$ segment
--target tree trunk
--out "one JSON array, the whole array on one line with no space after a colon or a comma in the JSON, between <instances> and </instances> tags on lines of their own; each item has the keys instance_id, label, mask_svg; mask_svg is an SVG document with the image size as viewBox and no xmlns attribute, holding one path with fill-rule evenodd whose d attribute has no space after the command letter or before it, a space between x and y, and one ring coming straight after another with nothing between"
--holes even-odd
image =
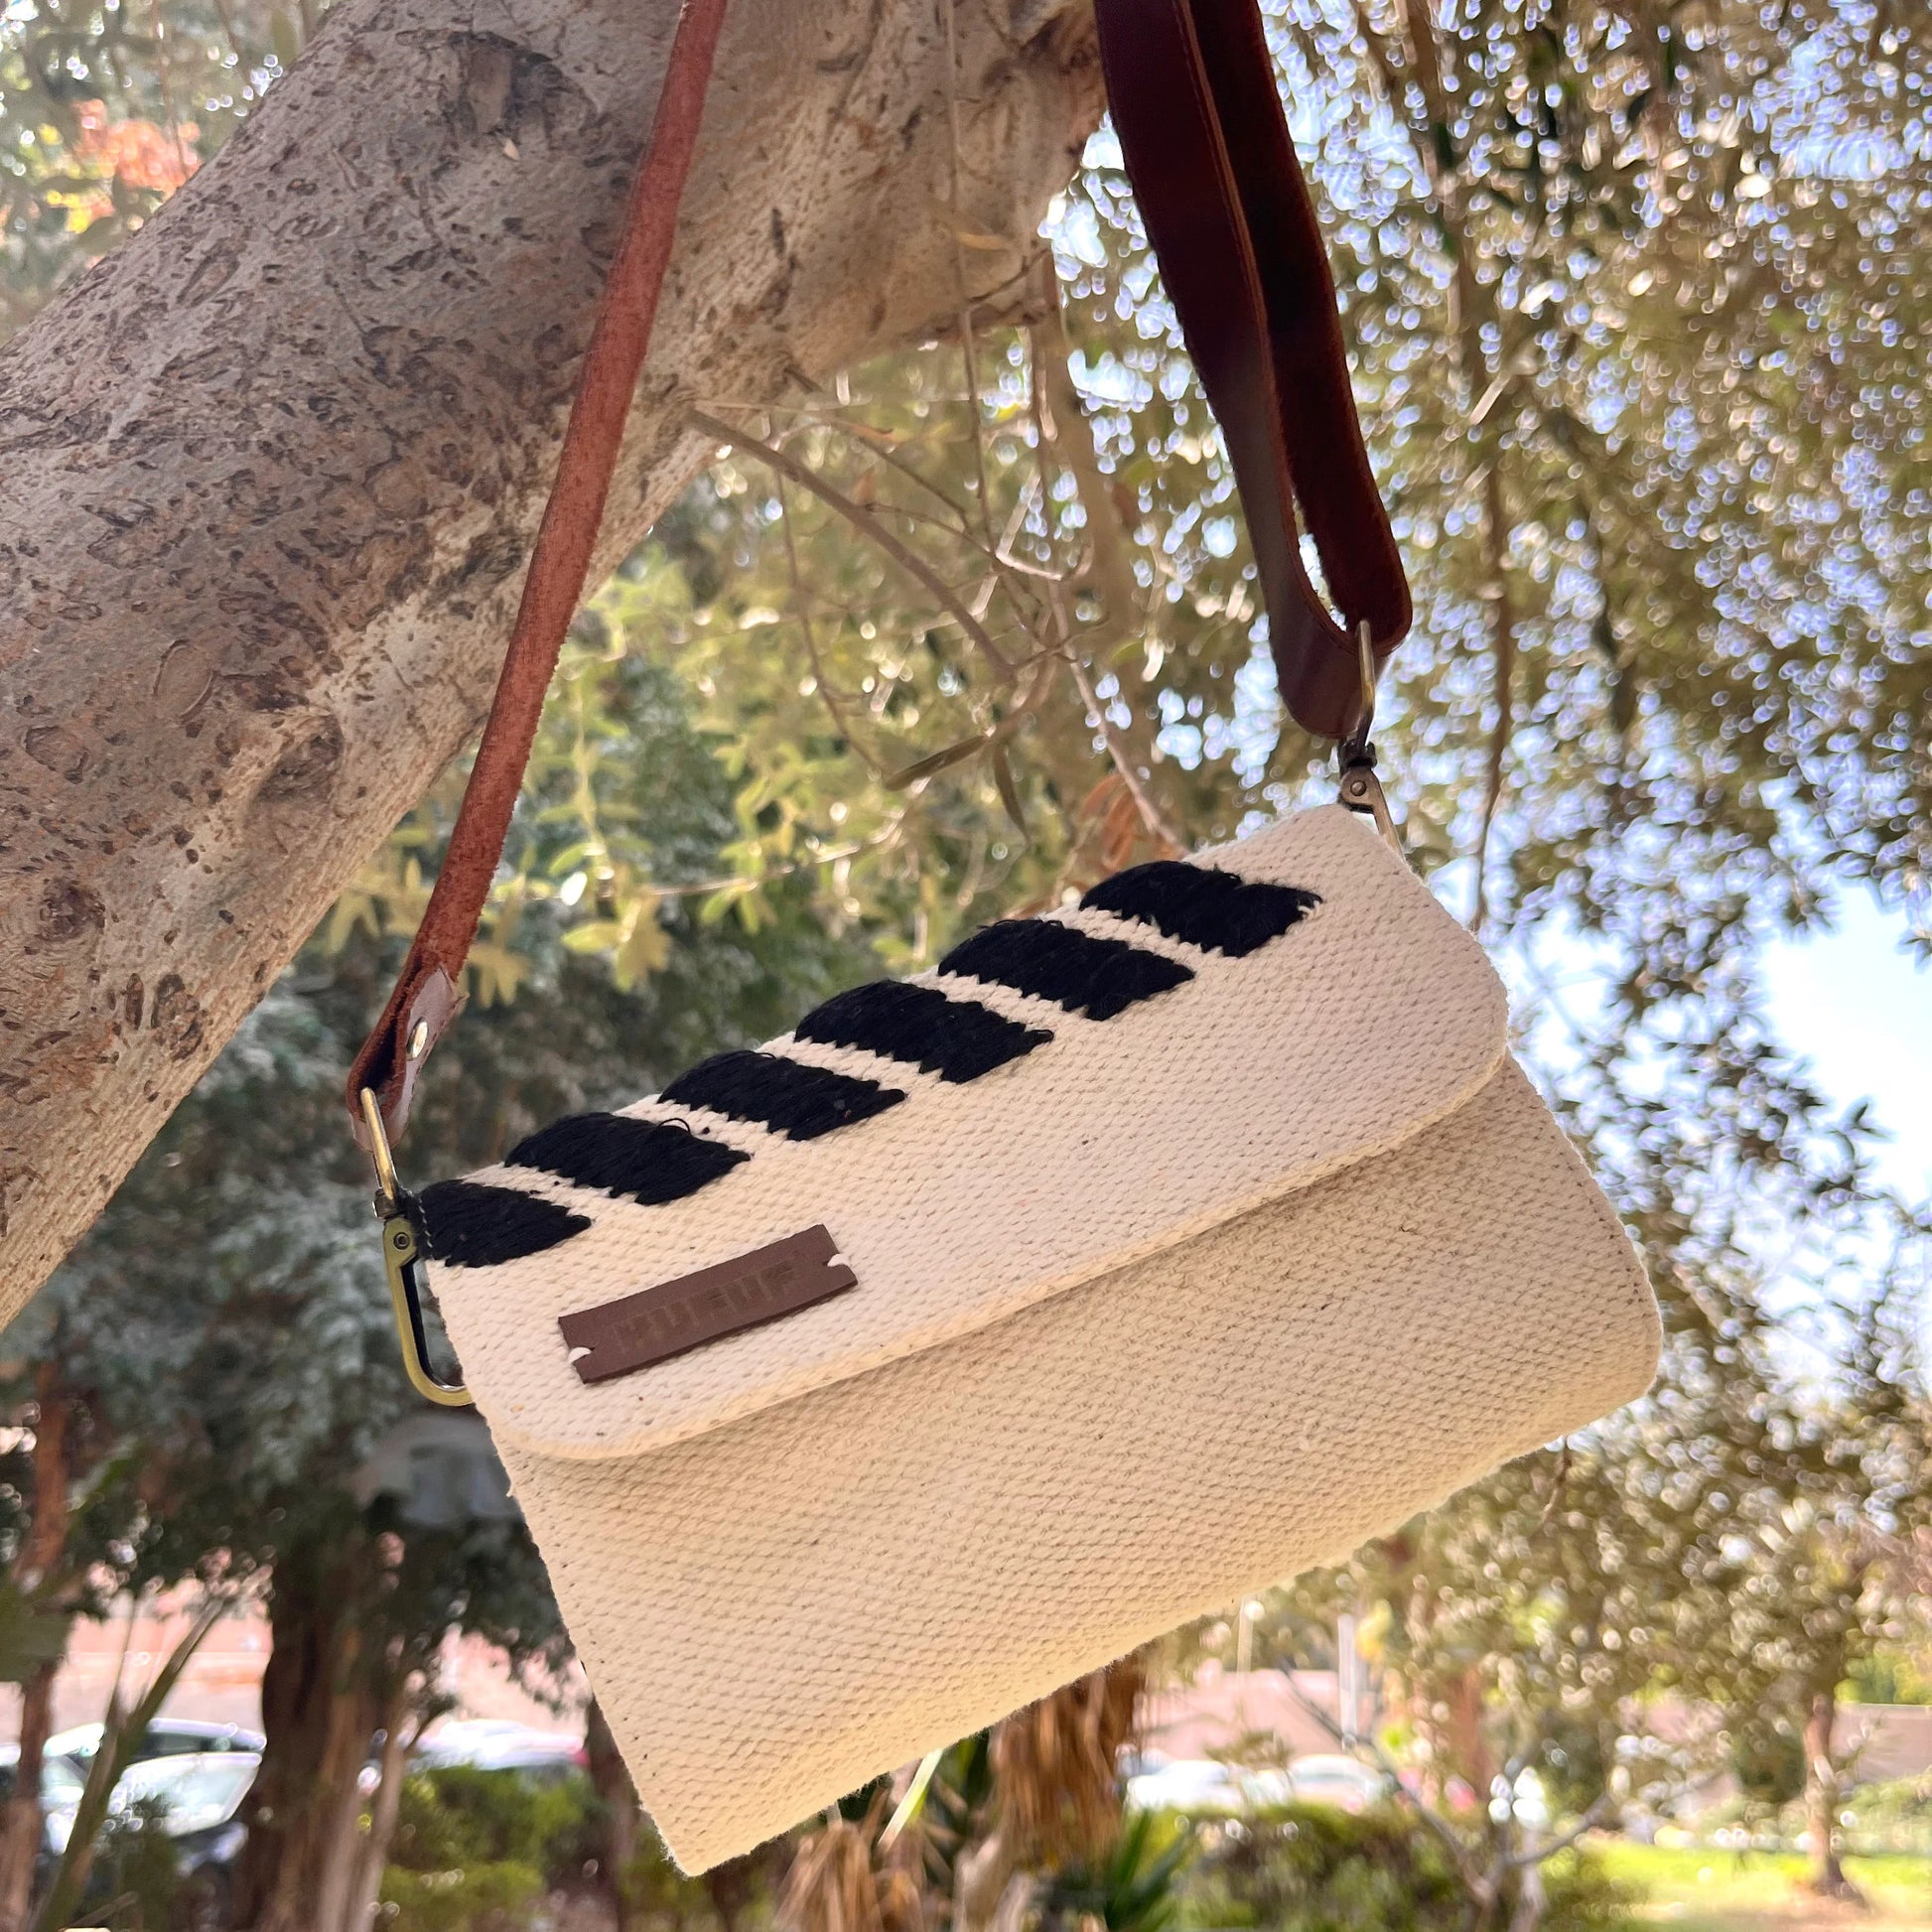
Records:
<instances>
[{"instance_id":1,"label":"tree trunk","mask_svg":"<svg viewBox=\"0 0 1932 1932\"><path fill-rule=\"evenodd\" d=\"M1823 1896L1859 1903L1863 1896L1843 1870L1837 1836L1840 1791L1838 1770L1832 1749L1836 1713L1836 1689L1832 1686L1814 1691L1805 1727L1806 1784L1805 1795L1807 1830L1811 1846L1810 1889Z\"/></svg>"},{"instance_id":2,"label":"tree trunk","mask_svg":"<svg viewBox=\"0 0 1932 1932\"><path fill-rule=\"evenodd\" d=\"M230 144L134 237L10 345L0 366L0 1320L11 1314L90 1221L140 1151L355 871L481 720L504 643L628 178L650 121L678 0L342 0L305 56ZM1039 216L1098 115L1099 85L1087 0L989 0L946 17L925 0L739 0L730 18L662 310L607 515L600 570L622 557L710 453L685 409L783 400L858 356L944 331L970 296L1012 305ZM960 228L1010 245L960 250L943 207L958 180Z\"/></svg>"},{"instance_id":3,"label":"tree trunk","mask_svg":"<svg viewBox=\"0 0 1932 1932\"><path fill-rule=\"evenodd\" d=\"M1437 1695L1447 1711L1447 1721L1437 1727L1442 1761L1470 1788L1477 1816L1484 1815L1491 1800L1497 1769L1484 1728L1483 1683L1479 1669L1471 1665L1437 1688ZM1449 1794L1440 1794L1446 1803Z\"/></svg>"},{"instance_id":4,"label":"tree trunk","mask_svg":"<svg viewBox=\"0 0 1932 1932\"><path fill-rule=\"evenodd\" d=\"M640 1809L635 1789L599 1703L594 1696L587 1709L586 1741L589 1777L603 1809L604 1827L600 1852L599 1886L608 1899L615 1924L621 1930L627 1918L622 1887L623 1874L635 1853Z\"/></svg>"},{"instance_id":5,"label":"tree trunk","mask_svg":"<svg viewBox=\"0 0 1932 1932\"><path fill-rule=\"evenodd\" d=\"M33 1893L36 1862L43 1835L41 1777L46 1741L52 1730L52 1696L58 1665L50 1663L37 1666L23 1684L19 1747L13 1790L0 1816L0 1932L17 1932L27 1921Z\"/></svg>"},{"instance_id":6,"label":"tree trunk","mask_svg":"<svg viewBox=\"0 0 1932 1932\"><path fill-rule=\"evenodd\" d=\"M46 1741L52 1730L53 1690L59 1662L51 1660L36 1667L24 1683L19 1744L12 1794L0 1814L0 1932L16 1932L26 1922L43 1831L41 1780ZM69 1516L69 1400L60 1372L58 1331L50 1341L48 1358L37 1367L33 1509L30 1529L16 1566L16 1581L27 1591L42 1587L64 1563Z\"/></svg>"},{"instance_id":7,"label":"tree trunk","mask_svg":"<svg viewBox=\"0 0 1932 1932\"><path fill-rule=\"evenodd\" d=\"M336 1932L318 1916L332 1898L339 1919L345 1902L340 1873L331 1874L343 1852L342 1811L355 1800L355 1784L378 1719L373 1698L357 1663L359 1633L342 1581L291 1563L277 1569L271 1607L271 1649L261 1689L263 1728L267 1741L260 1771L246 1803L248 1835L235 1877L235 1924L259 1932Z\"/></svg>"},{"instance_id":8,"label":"tree trunk","mask_svg":"<svg viewBox=\"0 0 1932 1932\"><path fill-rule=\"evenodd\" d=\"M407 1772L407 1753L413 1729L414 1698L408 1679L391 1696L383 1716L384 1738L377 1785L370 1804L370 1828L357 1850L355 1875L342 1932L371 1932L379 1903L381 1879L398 1818L402 1788Z\"/></svg>"},{"instance_id":9,"label":"tree trunk","mask_svg":"<svg viewBox=\"0 0 1932 1932\"><path fill-rule=\"evenodd\" d=\"M1537 1856L1536 1835L1532 1830L1524 1829L1519 1854L1526 1862L1521 1868L1516 1899L1511 1912L1508 1932L1538 1932L1548 1904L1543 1865Z\"/></svg>"},{"instance_id":10,"label":"tree trunk","mask_svg":"<svg viewBox=\"0 0 1932 1932\"><path fill-rule=\"evenodd\" d=\"M361 1870L362 1848L360 1775L379 1717L373 1698L361 1685L353 1685L337 1690L332 1714L331 1742L318 1778L319 1817L316 1890L304 1899L307 1915L300 1922L307 1932L346 1932ZM285 1915L283 1923L296 1923Z\"/></svg>"}]
</instances>

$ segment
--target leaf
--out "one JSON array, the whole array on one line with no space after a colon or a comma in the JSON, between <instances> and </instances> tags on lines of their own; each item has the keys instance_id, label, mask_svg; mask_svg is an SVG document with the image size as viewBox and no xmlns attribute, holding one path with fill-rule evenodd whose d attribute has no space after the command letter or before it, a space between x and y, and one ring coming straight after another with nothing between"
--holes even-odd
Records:
<instances>
[{"instance_id":1,"label":"leaf","mask_svg":"<svg viewBox=\"0 0 1932 1932\"><path fill-rule=\"evenodd\" d=\"M0 1579L0 1682L21 1684L41 1665L59 1662L65 1653L71 1617L69 1613L45 1607L11 1579Z\"/></svg>"},{"instance_id":2,"label":"leaf","mask_svg":"<svg viewBox=\"0 0 1932 1932\"><path fill-rule=\"evenodd\" d=\"M528 972L530 962L523 956L498 943L481 942L472 945L467 963L481 1006L505 1004L514 999Z\"/></svg>"},{"instance_id":3,"label":"leaf","mask_svg":"<svg viewBox=\"0 0 1932 1932\"><path fill-rule=\"evenodd\" d=\"M977 734L930 755L888 776L882 781L888 790L901 790L955 764L961 763L981 751L988 743L984 734Z\"/></svg>"},{"instance_id":4,"label":"leaf","mask_svg":"<svg viewBox=\"0 0 1932 1932\"><path fill-rule=\"evenodd\" d=\"M1006 745L1001 743L994 747L992 760L996 782L1002 802L1012 822L1025 836L1032 838L1024 806L1011 765Z\"/></svg>"},{"instance_id":5,"label":"leaf","mask_svg":"<svg viewBox=\"0 0 1932 1932\"><path fill-rule=\"evenodd\" d=\"M279 66L286 71L294 66L301 53L301 41L298 28L280 8L270 14L270 36L271 46Z\"/></svg>"},{"instance_id":6,"label":"leaf","mask_svg":"<svg viewBox=\"0 0 1932 1932\"><path fill-rule=\"evenodd\" d=\"M633 905L627 917L625 934L619 946L613 964L614 975L621 990L628 991L668 964L672 942L658 914L659 902L656 895L645 893Z\"/></svg>"},{"instance_id":7,"label":"leaf","mask_svg":"<svg viewBox=\"0 0 1932 1932\"><path fill-rule=\"evenodd\" d=\"M706 897L699 907L698 920L701 927L712 928L720 924L735 903L755 890L754 882L748 880L727 885Z\"/></svg>"},{"instance_id":8,"label":"leaf","mask_svg":"<svg viewBox=\"0 0 1932 1932\"><path fill-rule=\"evenodd\" d=\"M584 954L608 951L619 945L626 935L620 921L606 918L586 921L566 929L561 936L561 944L575 953Z\"/></svg>"}]
</instances>

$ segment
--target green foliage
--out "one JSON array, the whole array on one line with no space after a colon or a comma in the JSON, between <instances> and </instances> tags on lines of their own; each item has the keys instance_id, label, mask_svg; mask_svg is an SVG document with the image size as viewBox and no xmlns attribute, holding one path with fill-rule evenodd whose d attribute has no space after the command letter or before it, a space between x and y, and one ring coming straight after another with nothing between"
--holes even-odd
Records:
<instances>
[{"instance_id":1,"label":"green foliage","mask_svg":"<svg viewBox=\"0 0 1932 1932\"><path fill-rule=\"evenodd\" d=\"M1553 1857L1543 1867L1546 1906L1541 1923L1552 1932L1621 1932L1646 1916L1640 1909L1644 1901L1641 1888L1615 1876L1602 1859L1589 1851L1576 1850Z\"/></svg>"},{"instance_id":2,"label":"green foliage","mask_svg":"<svg viewBox=\"0 0 1932 1932\"><path fill-rule=\"evenodd\" d=\"M1842 1815L1848 1843L1861 1853L1907 1854L1929 1862L1921 1868L1928 1889L1932 1889L1932 1776L1923 1774L1863 1784L1851 1794Z\"/></svg>"},{"instance_id":3,"label":"green foliage","mask_svg":"<svg viewBox=\"0 0 1932 1932\"><path fill-rule=\"evenodd\" d=\"M66 1610L48 1607L37 1590L24 1589L13 1576L0 1577L0 1683L22 1684L41 1664L58 1661L65 1652L71 1617Z\"/></svg>"},{"instance_id":4,"label":"green foliage","mask_svg":"<svg viewBox=\"0 0 1932 1932\"><path fill-rule=\"evenodd\" d=\"M717 1922L711 1891L711 1874L695 1878L680 1872L649 1821L640 1819L636 1849L618 1876L617 1888L625 1926L669 1923L675 1927L712 1925Z\"/></svg>"},{"instance_id":5,"label":"green foliage","mask_svg":"<svg viewBox=\"0 0 1932 1932\"><path fill-rule=\"evenodd\" d=\"M505 1932L531 1923L531 1914L546 1890L578 1878L591 1849L598 1803L586 1776L541 1779L519 1772L449 1766L410 1775L403 1787L381 1892L391 1932Z\"/></svg>"},{"instance_id":6,"label":"green foliage","mask_svg":"<svg viewBox=\"0 0 1932 1932\"><path fill-rule=\"evenodd\" d=\"M179 1922L184 1892L179 1855L157 1806L139 1806L108 1818L100 1834L81 1911L90 1921L111 1925L119 1932L167 1932Z\"/></svg>"},{"instance_id":7,"label":"green foliage","mask_svg":"<svg viewBox=\"0 0 1932 1932\"><path fill-rule=\"evenodd\" d=\"M1901 1652L1897 1647L1882 1644L1853 1662L1841 1692L1841 1701L1879 1705L1932 1705L1932 1680L1923 1669L1921 1658Z\"/></svg>"},{"instance_id":8,"label":"green foliage","mask_svg":"<svg viewBox=\"0 0 1932 1932\"><path fill-rule=\"evenodd\" d=\"M981 1730L945 1750L930 1782L917 1823L925 1882L932 1892L947 1899L954 1895L958 1863L973 1842L991 1828L995 1798L990 1731Z\"/></svg>"},{"instance_id":9,"label":"green foliage","mask_svg":"<svg viewBox=\"0 0 1932 1932\"><path fill-rule=\"evenodd\" d=\"M1324 1806L1292 1806L1242 1823L1202 1829L1200 1854L1189 1872L1182 1902L1183 1927L1251 1927L1311 1932L1461 1932L1467 1913L1467 1891L1441 1847L1413 1818L1393 1811L1371 1811L1355 1817Z\"/></svg>"},{"instance_id":10,"label":"green foliage","mask_svg":"<svg viewBox=\"0 0 1932 1932\"><path fill-rule=\"evenodd\" d=\"M1776 1809L1800 1797L1807 1779L1803 1737L1790 1727L1776 1728L1739 1723L1735 1727L1730 1756L1730 1768L1744 1797L1756 1805Z\"/></svg>"},{"instance_id":11,"label":"green foliage","mask_svg":"<svg viewBox=\"0 0 1932 1932\"><path fill-rule=\"evenodd\" d=\"M1646 1918L1685 1928L1685 1932L1735 1932L1738 1927L1811 1917L1818 1924L1816 1897L1805 1890L1806 1862L1802 1854L1731 1850L1713 1846L1671 1847L1611 1841L1602 1846L1598 1862L1616 1883L1646 1901ZM1923 1925L1932 1909L1932 1868L1923 1857L1883 1856L1848 1859L1848 1873L1869 1900L1880 1924Z\"/></svg>"},{"instance_id":12,"label":"green foliage","mask_svg":"<svg viewBox=\"0 0 1932 1932\"><path fill-rule=\"evenodd\" d=\"M1441 1843L1412 1813L1388 1807L1353 1816L1325 1806L1288 1806L1257 1819L1205 1829L1200 1854L1186 1874L1180 1921L1187 1928L1267 1927L1269 1932L1464 1932L1473 1917L1471 1897ZM1629 1923L1634 1895L1611 1880L1592 1858L1574 1852L1559 1855L1541 1867L1546 1900L1540 1922L1545 1932L1611 1932Z\"/></svg>"},{"instance_id":13,"label":"green foliage","mask_svg":"<svg viewBox=\"0 0 1932 1932\"><path fill-rule=\"evenodd\" d=\"M227 136L280 70L266 33L272 11L257 0L178 0L164 10L92 4L85 0L25 0L0 18L0 337L10 334L96 258L127 237Z\"/></svg>"},{"instance_id":14,"label":"green foliage","mask_svg":"<svg viewBox=\"0 0 1932 1932\"><path fill-rule=\"evenodd\" d=\"M542 1874L530 1865L513 1863L486 1863L457 1869L417 1872L389 1865L381 1882L382 1925L390 1932L518 1932L532 1923L532 1914L542 1895Z\"/></svg>"},{"instance_id":15,"label":"green foliage","mask_svg":"<svg viewBox=\"0 0 1932 1932\"><path fill-rule=\"evenodd\" d=\"M1179 1913L1178 1882L1195 1850L1192 1831L1183 1821L1139 1811L1128 1815L1107 1860L1095 1866L1076 1864L1051 1873L1040 1891L1039 1910L1041 1928L1083 1928L1088 1932L1096 1922L1108 1932L1168 1932Z\"/></svg>"},{"instance_id":16,"label":"green foliage","mask_svg":"<svg viewBox=\"0 0 1932 1932\"><path fill-rule=\"evenodd\" d=\"M537 1870L550 1885L566 1882L581 1870L598 1805L587 1776L538 1779L522 1772L448 1766L410 1775L403 1787L389 1858L390 1865L412 1872L427 1873L508 1864Z\"/></svg>"}]
</instances>

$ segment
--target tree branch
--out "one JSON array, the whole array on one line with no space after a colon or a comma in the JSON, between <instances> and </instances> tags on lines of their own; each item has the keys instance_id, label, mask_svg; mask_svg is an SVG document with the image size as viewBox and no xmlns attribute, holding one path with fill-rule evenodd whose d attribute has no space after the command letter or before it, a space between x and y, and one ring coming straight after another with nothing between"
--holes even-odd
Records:
<instances>
[{"instance_id":1,"label":"tree branch","mask_svg":"<svg viewBox=\"0 0 1932 1932\"><path fill-rule=\"evenodd\" d=\"M997 669L1003 683L1012 684L1018 670L956 594L924 560L887 529L870 510L854 501L809 467L777 447L694 408L686 417L693 427L744 455L758 459L820 498L927 590Z\"/></svg>"},{"instance_id":2,"label":"tree branch","mask_svg":"<svg viewBox=\"0 0 1932 1932\"><path fill-rule=\"evenodd\" d=\"M1397 1767L1382 1747L1372 1739L1347 1739L1338 1724L1303 1694L1288 1672L1282 1674L1291 1698L1342 1750L1359 1757L1366 1754L1388 1780L1394 1796L1410 1807L1444 1847L1473 1900L1480 1897L1486 1882L1473 1865L1466 1848L1452 1829L1402 1782Z\"/></svg>"},{"instance_id":3,"label":"tree branch","mask_svg":"<svg viewBox=\"0 0 1932 1932\"><path fill-rule=\"evenodd\" d=\"M651 119L677 0L533 0L488 34L459 0L340 0L300 61L249 116L246 129L140 229L9 343L0 369L0 712L14 721L0 866L0 1315L10 1314L91 1221L136 1157L358 870L480 722L495 677L636 150ZM706 459L683 409L697 392L775 402L803 371L832 370L947 329L960 310L959 258L928 206L950 163L941 39L925 6L881 10L866 0L749 0L728 26L645 379L635 397L592 574L615 568ZM954 20L963 216L977 231L1029 235L1100 108L1087 19L1016 45L990 10L962 8ZM1004 256L966 261L974 317L1013 273ZM862 49L856 72L815 59L829 45Z\"/></svg>"}]
</instances>

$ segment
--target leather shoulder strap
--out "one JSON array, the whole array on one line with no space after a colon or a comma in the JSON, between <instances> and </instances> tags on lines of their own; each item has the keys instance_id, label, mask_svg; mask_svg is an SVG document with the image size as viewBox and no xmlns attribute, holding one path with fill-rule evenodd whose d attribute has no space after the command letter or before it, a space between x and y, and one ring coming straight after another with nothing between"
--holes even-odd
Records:
<instances>
[{"instance_id":1,"label":"leather shoulder strap","mask_svg":"<svg viewBox=\"0 0 1932 1932\"><path fill-rule=\"evenodd\" d=\"M684 0L645 151L630 191L623 231L599 307L565 434L555 482L536 539L511 639L454 832L431 898L387 1007L350 1070L345 1098L357 1143L369 1145L359 1095L372 1091L390 1142L402 1138L422 1064L457 1013L463 970L499 858L564 636L581 599L634 386L645 356L702 114L727 0Z\"/></svg>"},{"instance_id":2,"label":"leather shoulder strap","mask_svg":"<svg viewBox=\"0 0 1932 1932\"><path fill-rule=\"evenodd\" d=\"M1354 403L1329 267L1312 205L1286 123L1256 0L1098 0L1096 12L1110 106L1127 169L1165 283L1233 462L1269 617L1271 645L1284 704L1306 730L1341 740L1361 721L1361 680L1357 625L1367 622L1378 668L1410 628L1411 602L1399 554L1369 466ZM1298 501L1343 623L1331 616L1304 566L1296 507Z\"/></svg>"}]
</instances>

